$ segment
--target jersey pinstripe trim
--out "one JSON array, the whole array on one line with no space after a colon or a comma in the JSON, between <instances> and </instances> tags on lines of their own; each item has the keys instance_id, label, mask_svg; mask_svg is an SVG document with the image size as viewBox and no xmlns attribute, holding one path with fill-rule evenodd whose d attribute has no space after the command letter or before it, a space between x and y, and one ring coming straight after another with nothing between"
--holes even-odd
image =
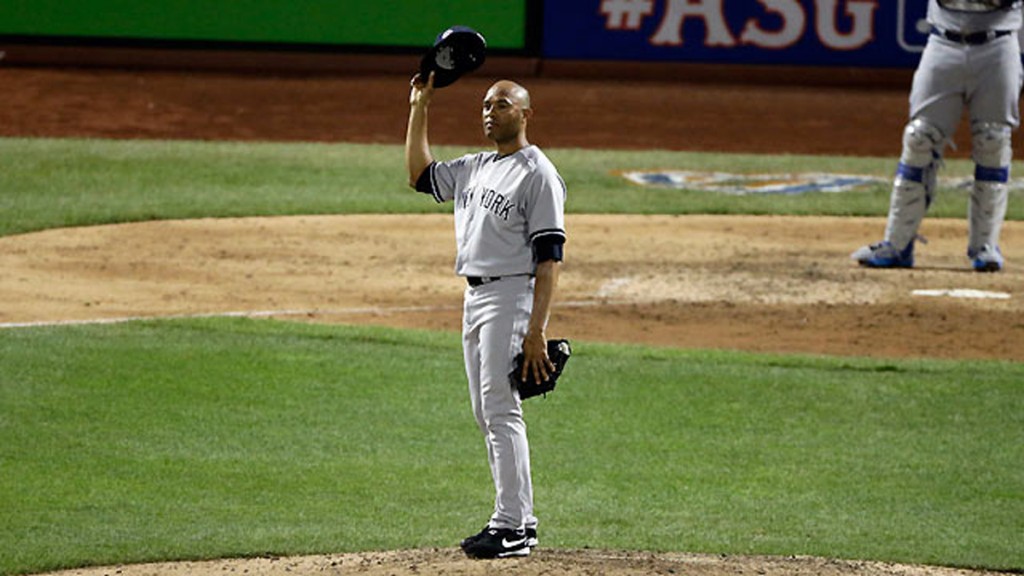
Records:
<instances>
[{"instance_id":1,"label":"jersey pinstripe trim","mask_svg":"<svg viewBox=\"0 0 1024 576\"><path fill-rule=\"evenodd\" d=\"M440 195L438 191L438 185L435 173L436 162L431 162L420 175L416 184L415 189L422 193L431 195L437 203L443 203L444 199Z\"/></svg>"},{"instance_id":2,"label":"jersey pinstripe trim","mask_svg":"<svg viewBox=\"0 0 1024 576\"><path fill-rule=\"evenodd\" d=\"M545 236L559 236L565 239L566 235L565 230L554 228L549 229L544 229L533 232L530 236L530 241L533 242L539 238Z\"/></svg>"},{"instance_id":3,"label":"jersey pinstripe trim","mask_svg":"<svg viewBox=\"0 0 1024 576\"><path fill-rule=\"evenodd\" d=\"M438 184L436 180L436 163L432 163L429 168L430 172L431 186L431 193L437 203L442 203L446 200L440 195Z\"/></svg>"}]
</instances>

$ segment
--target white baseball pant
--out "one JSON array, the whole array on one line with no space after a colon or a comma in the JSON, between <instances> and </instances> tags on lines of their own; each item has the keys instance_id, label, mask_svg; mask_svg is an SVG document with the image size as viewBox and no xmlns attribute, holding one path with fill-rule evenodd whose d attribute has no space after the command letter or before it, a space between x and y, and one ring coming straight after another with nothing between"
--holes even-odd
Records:
<instances>
[{"instance_id":1,"label":"white baseball pant","mask_svg":"<svg viewBox=\"0 0 1024 576\"><path fill-rule=\"evenodd\" d=\"M463 346L469 393L473 412L484 439L496 493L494 512L489 523L490 527L514 529L536 527L537 521L533 514L533 497L527 432L519 396L510 384L509 377L515 355L519 353L528 328L533 302L533 277L523 275L507 277L476 287L467 287L464 297Z\"/></svg>"}]
</instances>

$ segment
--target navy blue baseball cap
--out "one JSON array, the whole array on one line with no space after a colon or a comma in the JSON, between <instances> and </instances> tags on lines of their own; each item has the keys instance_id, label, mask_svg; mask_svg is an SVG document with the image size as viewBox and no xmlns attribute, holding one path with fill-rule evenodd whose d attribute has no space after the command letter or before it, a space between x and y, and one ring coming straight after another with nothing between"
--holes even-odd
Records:
<instances>
[{"instance_id":1,"label":"navy blue baseball cap","mask_svg":"<svg viewBox=\"0 0 1024 576\"><path fill-rule=\"evenodd\" d=\"M466 26L452 26L437 36L434 44L422 57L420 65L420 74L423 82L427 82L430 72L434 72L434 88L449 86L462 76L479 68L485 60L486 40L478 31Z\"/></svg>"}]
</instances>

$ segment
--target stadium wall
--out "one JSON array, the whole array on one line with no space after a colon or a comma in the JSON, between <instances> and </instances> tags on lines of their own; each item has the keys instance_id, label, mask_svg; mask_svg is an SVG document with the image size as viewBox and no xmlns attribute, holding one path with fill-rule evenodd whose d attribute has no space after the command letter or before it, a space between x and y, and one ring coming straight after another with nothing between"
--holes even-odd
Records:
<instances>
[{"instance_id":1,"label":"stadium wall","mask_svg":"<svg viewBox=\"0 0 1024 576\"><path fill-rule=\"evenodd\" d=\"M823 84L906 85L927 37L922 2L906 0L570 0L380 0L235 0L228 2L194 0L3 0L0 4L0 64L31 66L89 66L315 74L410 73L438 32L453 24L471 25L489 38L487 73L520 76Z\"/></svg>"}]
</instances>

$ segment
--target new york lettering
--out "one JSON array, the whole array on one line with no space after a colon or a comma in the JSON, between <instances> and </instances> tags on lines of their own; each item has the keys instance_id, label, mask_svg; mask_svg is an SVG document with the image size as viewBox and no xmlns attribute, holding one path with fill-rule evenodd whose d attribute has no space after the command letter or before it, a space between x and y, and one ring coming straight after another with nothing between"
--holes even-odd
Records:
<instances>
[{"instance_id":1,"label":"new york lettering","mask_svg":"<svg viewBox=\"0 0 1024 576\"><path fill-rule=\"evenodd\" d=\"M486 189L480 196L480 206L506 221L508 221L511 210L514 205L508 198L494 190Z\"/></svg>"}]
</instances>

